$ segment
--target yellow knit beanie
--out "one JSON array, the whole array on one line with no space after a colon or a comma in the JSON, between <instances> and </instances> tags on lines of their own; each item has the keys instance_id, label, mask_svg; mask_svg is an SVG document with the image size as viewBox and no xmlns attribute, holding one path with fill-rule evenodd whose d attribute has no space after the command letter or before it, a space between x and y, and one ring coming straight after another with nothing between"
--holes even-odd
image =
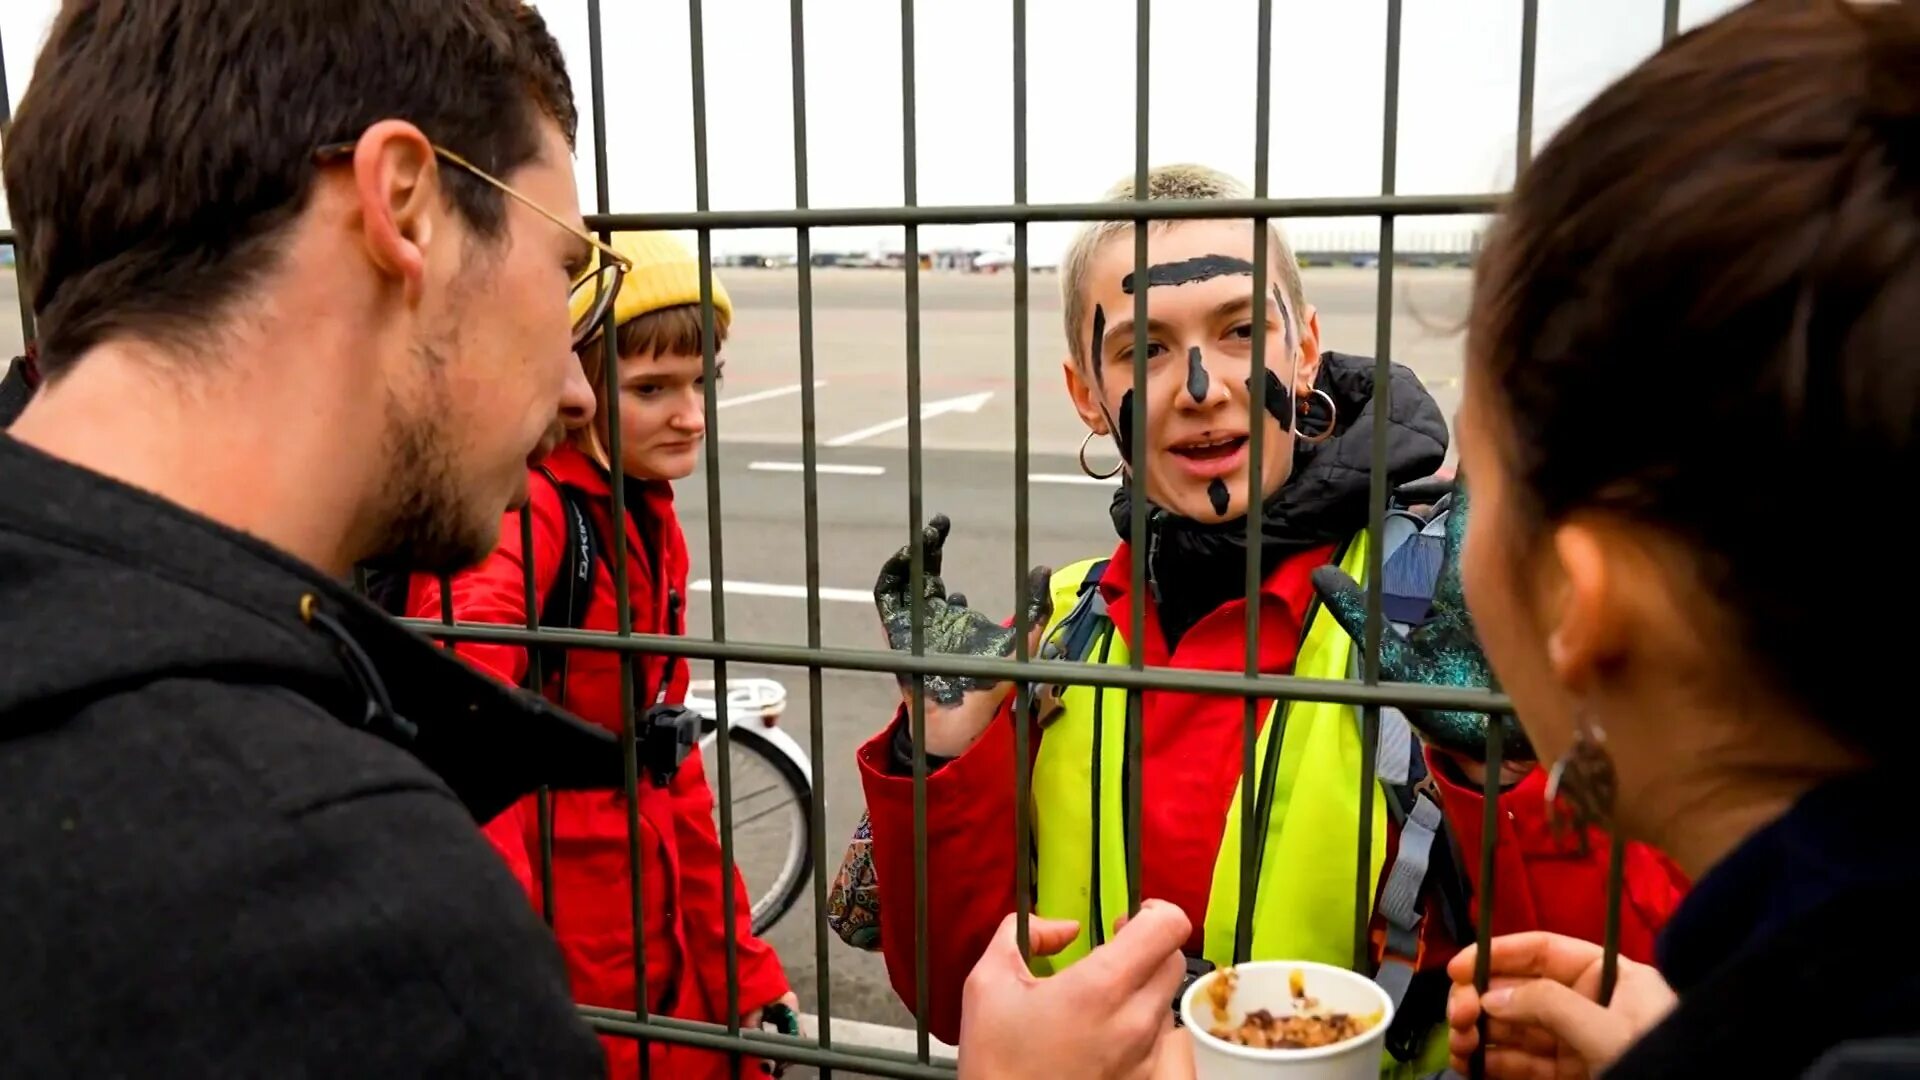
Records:
<instances>
[{"instance_id":1,"label":"yellow knit beanie","mask_svg":"<svg viewBox=\"0 0 1920 1080\"><path fill-rule=\"evenodd\" d=\"M646 313L671 307L700 302L700 269L697 257L670 234L659 232L623 232L612 235L612 246L632 261L634 267L626 274L614 306L614 323L618 326ZM729 295L717 276L710 277L714 309L732 320L732 307ZM577 319L590 305L590 296L583 290L573 298L572 313Z\"/></svg>"}]
</instances>

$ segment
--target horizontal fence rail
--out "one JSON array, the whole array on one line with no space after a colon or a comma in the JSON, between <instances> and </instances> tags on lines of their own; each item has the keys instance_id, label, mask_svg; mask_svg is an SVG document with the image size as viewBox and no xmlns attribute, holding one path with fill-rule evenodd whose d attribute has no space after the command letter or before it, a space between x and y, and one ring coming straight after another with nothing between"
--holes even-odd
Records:
<instances>
[{"instance_id":1,"label":"horizontal fence rail","mask_svg":"<svg viewBox=\"0 0 1920 1080\"><path fill-rule=\"evenodd\" d=\"M547 628L529 630L495 624L465 623L447 624L425 619L400 619L402 623L443 640L529 645L558 645L615 652L801 667L816 665L830 669L926 676L972 676L1006 682L1057 683L1126 690L1165 690L1273 699L1500 713L1512 712L1506 695L1480 690L1402 683L1365 687L1343 680L1316 680L1287 675L1243 675L1169 667L1122 668L1054 660L1019 660L932 653L917 656L882 650L709 640L679 636Z\"/></svg>"},{"instance_id":2,"label":"horizontal fence rail","mask_svg":"<svg viewBox=\"0 0 1920 1080\"><path fill-rule=\"evenodd\" d=\"M911 542L923 525L919 228L1005 223L1014 227L1013 365L1015 393L1013 584L1023 596L1030 551L1029 225L1036 223L1248 220L1255 240L1254 296L1264 295L1273 274L1264 240L1270 221L1367 216L1380 222L1373 409L1385 416L1389 405L1396 221L1408 217L1497 213L1501 193L1410 195L1396 192L1403 0L1386 0L1380 193L1361 197L1269 197L1273 0L1257 0L1255 164L1251 199L1149 201L1147 196L1151 0L1136 0L1134 199L1109 202L1029 203L1026 2L1013 0L1013 201L1004 204L919 205L917 193L914 0L901 0L902 206L831 208L810 206L803 0L790 0L794 207L714 211L709 205L703 2L688 0L696 209L685 212L613 212L606 164L608 135L600 0L586 0L595 208L585 219L605 239L627 230L687 230L697 234L706 397L706 488L712 637L636 632L627 587L635 566L623 530L616 529L610 568L619 600L616 631L540 627L531 565L524 581L528 615L521 627L463 622L447 598L437 618L401 620L448 645L466 642L606 651L619 655L636 998L631 1009L579 1008L594 1031L639 1043L639 1075L650 1075L650 1043L676 1044L832 1070L901 1078L951 1077L952 1065L934 1059L928 1030L927 761L924 692L911 694L916 957L914 1053L840 1044L833 1037L826 866L845 839L825 832L827 784L848 787L854 764L830 756L823 727L823 671L888 673L922 687L926 678L964 676L1014 683L1016 762L1027 762L1036 737L1027 707L1037 686L1063 683L1128 692L1126 727L1126 876L1131 906L1140 902L1141 704L1147 691L1217 694L1243 699L1239 921L1234 956L1244 960L1253 932L1256 702L1327 702L1360 708L1362 733L1354 953L1357 966L1369 963L1369 845L1381 709L1389 708L1511 713L1511 701L1501 692L1385 682L1379 657L1384 605L1380 546L1370 546L1366 591L1368 623L1358 679L1333 681L1259 672L1259 523L1247 520L1245 657L1239 673L1147 666L1138 647L1124 666L1034 659L1029 652L1027 612L1015 611L1015 654L995 659L928 652L922 627L926 566L912 543L913 640L904 651L828 647L823 644L812 252L812 229L890 225L905 230L904 282L909 492L905 533ZM780 1036L743 1028L732 890L723 888L727 982L725 1023L696 1023L650 1012L642 886L635 689L642 659L712 663L716 702L725 703L730 662L805 669L814 775L809 807L817 1033L813 1039ZM793 228L796 247L806 593L805 644L735 640L727 635L712 267L714 231ZM1522 32L1514 161L1523 170L1532 157L1539 0L1518 0ZM1476 853L1483 891L1493 889L1503 724L1489 724L1482 848ZM735 840L728 724L720 723L717 763L722 864L732 866ZM610 460L621 461L620 399L610 304L602 337ZM1604 993L1612 987L1617 960L1622 854L1617 837L1611 853ZM555 921L552 792L539 798L543 916ZM1377 537L1387 512L1386 424L1375 425L1369 521ZM1031 852L1033 830L1030 777L1016 766L1014 852ZM1144 595L1146 499L1135 498L1130 526L1134 596ZM1033 865L1016 858L1016 913L1023 952L1032 909ZM1261 415L1269 364L1264 335L1253 337L1252 415ZM1134 229L1132 269L1144 280L1148 266L1148 230ZM1133 297L1137 350L1146 350L1147 288ZM1252 424L1252 492L1260 492L1263 424ZM1663 38L1679 32L1679 0L1664 0ZM35 336L28 291L19 290L23 338ZM626 519L625 490L611 484L612 520ZM1134 604L1129 637L1142 640L1145 604ZM1491 936L1491 905L1480 904L1477 940ZM1145 409L1133 413L1133 446L1144 445ZM1135 398L1145 401L1145 364L1134 364ZM1476 984L1487 985L1486 949L1481 949ZM0 111L11 103L0 64ZM4 229L0 244L18 247L13 229ZM540 649L528 648L540 686Z\"/></svg>"}]
</instances>

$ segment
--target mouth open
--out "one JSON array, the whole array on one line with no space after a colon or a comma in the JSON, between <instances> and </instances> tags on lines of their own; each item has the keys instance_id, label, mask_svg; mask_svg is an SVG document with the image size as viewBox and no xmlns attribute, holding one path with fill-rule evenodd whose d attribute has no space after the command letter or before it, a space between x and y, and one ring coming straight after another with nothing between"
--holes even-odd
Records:
<instances>
[{"instance_id":1,"label":"mouth open","mask_svg":"<svg viewBox=\"0 0 1920 1080\"><path fill-rule=\"evenodd\" d=\"M1179 445L1172 448L1173 453L1189 460L1197 462L1219 461L1231 458L1245 446L1249 439L1245 436L1227 436L1221 438Z\"/></svg>"},{"instance_id":2,"label":"mouth open","mask_svg":"<svg viewBox=\"0 0 1920 1080\"><path fill-rule=\"evenodd\" d=\"M1169 447L1169 452L1179 468L1196 479L1213 479L1234 474L1244 464L1248 451L1249 436L1243 434L1207 434L1198 438L1190 439Z\"/></svg>"}]
</instances>

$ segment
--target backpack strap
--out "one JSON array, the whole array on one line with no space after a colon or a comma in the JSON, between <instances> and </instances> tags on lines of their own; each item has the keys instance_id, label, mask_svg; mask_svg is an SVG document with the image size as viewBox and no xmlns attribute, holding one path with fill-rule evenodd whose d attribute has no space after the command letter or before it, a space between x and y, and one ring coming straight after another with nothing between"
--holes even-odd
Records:
<instances>
[{"instance_id":1,"label":"backpack strap","mask_svg":"<svg viewBox=\"0 0 1920 1080\"><path fill-rule=\"evenodd\" d=\"M1061 658L1077 662L1085 660L1092 650L1095 639L1111 626L1106 602L1098 588L1110 560L1102 559L1091 563L1078 586L1075 605L1055 629L1061 640L1057 657L1043 654L1044 658Z\"/></svg>"},{"instance_id":2,"label":"backpack strap","mask_svg":"<svg viewBox=\"0 0 1920 1080\"><path fill-rule=\"evenodd\" d=\"M1457 941L1467 923L1467 889L1458 852L1426 770L1422 743L1400 709L1386 706L1380 710L1377 776L1388 792L1388 808L1400 830L1396 859L1384 875L1375 913L1385 922L1386 942L1375 980L1394 1002L1396 1014L1388 1036L1389 1049L1403 1061L1419 1051L1430 1028L1443 1018L1444 996L1422 995L1421 1008L1413 1007L1408 998L1415 981L1424 896L1433 895L1445 931ZM1426 620L1439 575L1447 512L1444 499L1431 518L1392 513L1383 546L1383 590L1388 603L1383 615L1403 633ZM1357 649L1353 655L1355 678L1360 657ZM1440 1013L1433 1011L1433 1000L1439 1001Z\"/></svg>"},{"instance_id":3,"label":"backpack strap","mask_svg":"<svg viewBox=\"0 0 1920 1080\"><path fill-rule=\"evenodd\" d=\"M588 507L586 494L562 482L543 466L539 470L559 496L565 532L560 566L540 606L538 625L545 628L583 629L597 569L599 543L598 531ZM565 700L568 650L563 647L547 645L536 647L543 678L547 680L558 679L555 703ZM545 687L528 685L538 693ZM532 682L531 666L527 682Z\"/></svg>"}]
</instances>

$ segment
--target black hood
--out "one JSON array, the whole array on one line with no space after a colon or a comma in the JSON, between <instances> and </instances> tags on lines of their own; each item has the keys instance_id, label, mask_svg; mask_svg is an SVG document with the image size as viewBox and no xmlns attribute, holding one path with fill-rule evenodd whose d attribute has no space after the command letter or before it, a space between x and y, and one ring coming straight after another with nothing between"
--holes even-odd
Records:
<instances>
[{"instance_id":1,"label":"black hood","mask_svg":"<svg viewBox=\"0 0 1920 1080\"><path fill-rule=\"evenodd\" d=\"M1368 524L1374 435L1378 421L1374 404L1375 361L1371 358L1326 351L1314 385L1329 396L1335 404L1334 435L1317 445L1297 442L1292 475L1262 506L1262 566L1268 573L1291 553L1345 540ZM1244 590L1246 518L1205 524L1149 504L1148 573L1163 608L1168 638L1177 638L1193 620ZM1386 441L1388 490L1432 475L1444 462L1448 441L1446 420L1432 397L1409 367L1392 363ZM1131 537L1131 488L1123 483L1111 503L1112 522L1122 540ZM1165 611L1170 603L1191 611Z\"/></svg>"},{"instance_id":2,"label":"black hood","mask_svg":"<svg viewBox=\"0 0 1920 1080\"><path fill-rule=\"evenodd\" d=\"M618 742L600 728L577 721L540 698L487 679L390 619L336 581L283 552L156 497L45 455L0 433L0 656L0 740L24 737L102 696L170 678L196 678L284 689L357 727L366 722L369 702L383 692L402 724L368 723L368 729L408 750L439 775L477 818L483 821L541 785L568 788L620 787L624 771ZM303 618L303 601L317 614Z\"/></svg>"}]
</instances>

